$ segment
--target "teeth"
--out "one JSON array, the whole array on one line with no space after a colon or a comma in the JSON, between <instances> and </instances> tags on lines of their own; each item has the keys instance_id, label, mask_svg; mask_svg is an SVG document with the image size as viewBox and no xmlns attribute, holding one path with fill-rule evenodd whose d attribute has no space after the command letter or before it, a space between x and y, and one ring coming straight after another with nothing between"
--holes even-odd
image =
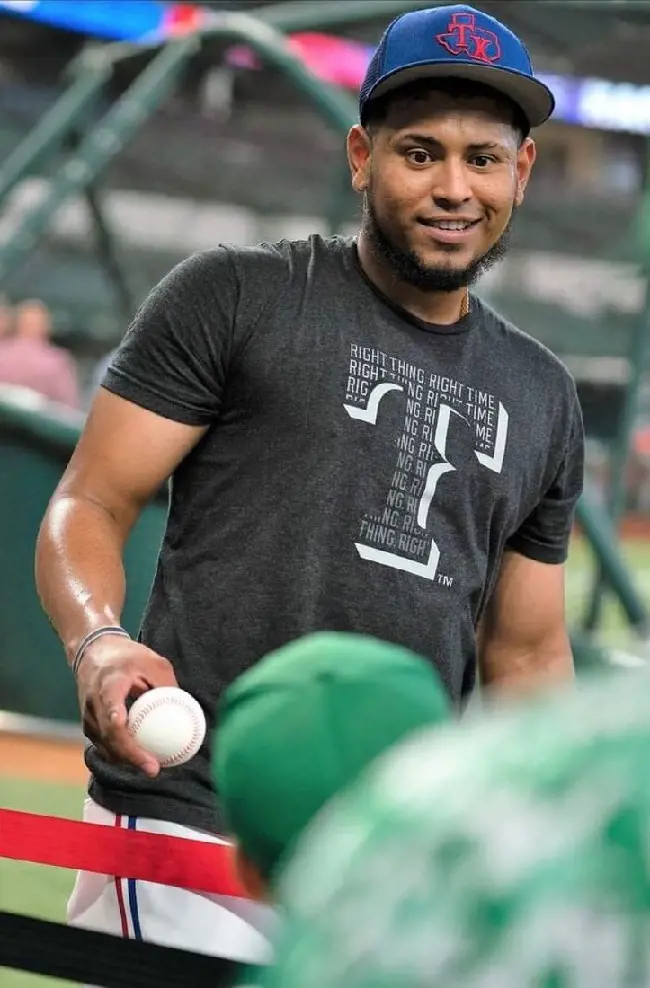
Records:
<instances>
[{"instance_id":1,"label":"teeth","mask_svg":"<svg viewBox=\"0 0 650 988\"><path fill-rule=\"evenodd\" d=\"M441 229L461 231L466 229L473 224L466 221L444 221L434 221L434 226Z\"/></svg>"}]
</instances>

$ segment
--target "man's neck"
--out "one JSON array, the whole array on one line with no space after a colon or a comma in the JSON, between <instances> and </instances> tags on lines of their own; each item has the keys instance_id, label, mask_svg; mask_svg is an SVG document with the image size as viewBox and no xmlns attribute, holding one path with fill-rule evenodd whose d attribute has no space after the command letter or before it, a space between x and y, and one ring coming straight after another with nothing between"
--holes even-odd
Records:
<instances>
[{"instance_id":1,"label":"man's neck","mask_svg":"<svg viewBox=\"0 0 650 988\"><path fill-rule=\"evenodd\" d=\"M385 261L370 247L362 231L357 239L357 250L360 264L365 274L384 295L411 314L424 321L439 325L451 325L468 313L468 290L464 288L451 292L427 292L408 284L397 277L389 264Z\"/></svg>"}]
</instances>

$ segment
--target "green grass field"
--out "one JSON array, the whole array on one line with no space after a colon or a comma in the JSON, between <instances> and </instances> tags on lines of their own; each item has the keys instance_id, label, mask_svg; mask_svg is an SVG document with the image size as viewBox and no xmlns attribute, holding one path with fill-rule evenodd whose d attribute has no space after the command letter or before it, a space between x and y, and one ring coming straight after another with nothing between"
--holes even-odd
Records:
<instances>
[{"instance_id":1,"label":"green grass field","mask_svg":"<svg viewBox=\"0 0 650 988\"><path fill-rule=\"evenodd\" d=\"M72 887L73 873L51 868L0 859L0 909L13 911L59 921L64 920L66 899ZM39 813L75 817L79 816L83 800L83 788L4 779L0 777L0 806ZM583 544L576 542L571 551L567 592L567 605L571 621L578 621L585 609L593 576L593 567L589 553ZM639 589L650 603L650 543L634 542L625 546L625 553L635 573ZM608 599L603 616L603 640L613 644L624 645L628 638L620 608ZM36 978L13 971L2 970L0 974L1 988L36 988L37 981L42 987L49 979ZM51 980L53 986L63 983Z\"/></svg>"}]
</instances>

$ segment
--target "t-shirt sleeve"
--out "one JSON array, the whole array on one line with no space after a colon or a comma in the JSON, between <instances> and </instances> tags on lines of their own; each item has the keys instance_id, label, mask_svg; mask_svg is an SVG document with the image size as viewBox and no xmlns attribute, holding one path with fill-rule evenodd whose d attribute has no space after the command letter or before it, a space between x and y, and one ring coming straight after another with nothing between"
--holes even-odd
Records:
<instances>
[{"instance_id":1,"label":"t-shirt sleeve","mask_svg":"<svg viewBox=\"0 0 650 988\"><path fill-rule=\"evenodd\" d=\"M582 414L578 398L574 388L573 408L569 416L569 425L564 452L559 468L551 484L537 505L508 541L507 547L529 558L550 564L560 564L566 561L573 524L576 504L583 490L584 460L584 434Z\"/></svg>"},{"instance_id":2,"label":"t-shirt sleeve","mask_svg":"<svg viewBox=\"0 0 650 988\"><path fill-rule=\"evenodd\" d=\"M174 268L149 294L137 313L101 382L104 388L138 405L169 419L188 425L208 425L219 415L224 390L237 305L237 285L236 276L226 247L194 255Z\"/></svg>"}]
</instances>

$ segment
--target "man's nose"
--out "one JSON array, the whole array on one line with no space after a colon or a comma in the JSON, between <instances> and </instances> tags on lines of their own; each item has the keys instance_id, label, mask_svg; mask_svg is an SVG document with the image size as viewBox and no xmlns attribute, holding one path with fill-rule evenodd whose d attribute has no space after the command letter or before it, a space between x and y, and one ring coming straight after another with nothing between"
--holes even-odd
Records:
<instances>
[{"instance_id":1,"label":"man's nose","mask_svg":"<svg viewBox=\"0 0 650 988\"><path fill-rule=\"evenodd\" d=\"M432 190L432 196L436 205L442 208L452 208L457 207L472 198L472 191L466 166L464 162L457 159L449 159L439 162L435 170L435 178Z\"/></svg>"}]
</instances>

